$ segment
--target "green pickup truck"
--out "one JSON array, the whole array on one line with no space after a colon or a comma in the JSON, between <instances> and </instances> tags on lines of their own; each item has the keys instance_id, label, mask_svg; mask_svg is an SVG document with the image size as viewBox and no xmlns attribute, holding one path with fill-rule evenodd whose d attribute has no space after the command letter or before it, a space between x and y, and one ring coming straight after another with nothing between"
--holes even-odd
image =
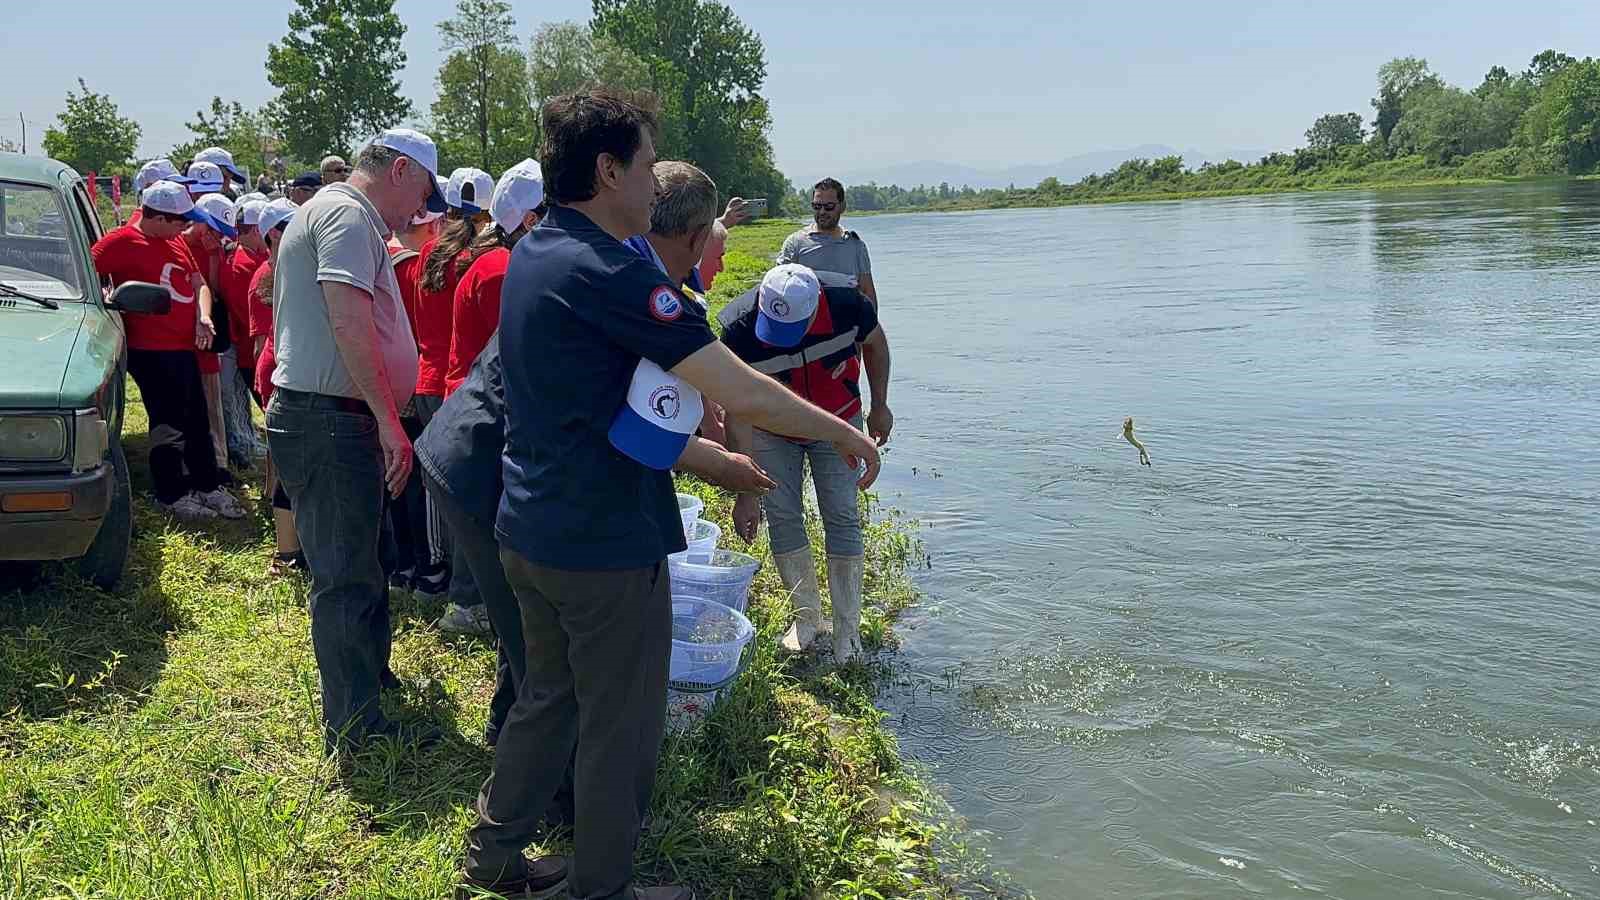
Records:
<instances>
[{"instance_id":1,"label":"green pickup truck","mask_svg":"<svg viewBox=\"0 0 1600 900\"><path fill-rule=\"evenodd\" d=\"M81 574L107 590L119 580L128 554L132 529L129 474L120 439L125 401L126 339L120 311L162 313L172 301L163 287L140 283L123 284L107 297L91 261L90 247L102 234L80 175L61 162L40 158L0 152L0 561L74 560Z\"/></svg>"}]
</instances>

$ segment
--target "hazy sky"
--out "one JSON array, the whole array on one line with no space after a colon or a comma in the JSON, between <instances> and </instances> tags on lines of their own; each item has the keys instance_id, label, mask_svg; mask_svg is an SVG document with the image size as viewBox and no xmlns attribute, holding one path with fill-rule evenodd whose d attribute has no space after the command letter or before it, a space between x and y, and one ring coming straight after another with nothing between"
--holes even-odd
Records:
<instances>
[{"instance_id":1,"label":"hazy sky","mask_svg":"<svg viewBox=\"0 0 1600 900\"><path fill-rule=\"evenodd\" d=\"M1534 5L1357 0L1332 3L1293 2L1117 3L1005 2L955 3L890 0L828 4L738 0L732 7L766 44L774 145L780 168L799 183L824 173L929 159L989 167L1051 161L1084 152L1153 143L1205 150L1290 148L1321 112L1358 111L1369 119L1375 69L1393 55L1424 55L1447 80L1471 87L1495 63L1518 71L1534 53L1551 46L1582 58L1600 48L1580 44L1583 35L1600 35L1600 4L1590 0L1552 0ZM209 18L228 30L214 37L198 35L192 10L173 6L165 17L121 2L73 2L69 32L59 4L6 2L0 16L6 37L6 87L0 94L0 137L17 140L19 111L28 121L31 150L79 75L144 125L141 155L162 153L189 136L183 123L214 94L255 106L272 95L263 70L266 45L284 34L290 0L267 0L213 7ZM397 0L397 10L408 26L403 90L425 115L441 56L436 23L453 11L453 0ZM587 0L513 0L523 43L540 21L589 17Z\"/></svg>"}]
</instances>

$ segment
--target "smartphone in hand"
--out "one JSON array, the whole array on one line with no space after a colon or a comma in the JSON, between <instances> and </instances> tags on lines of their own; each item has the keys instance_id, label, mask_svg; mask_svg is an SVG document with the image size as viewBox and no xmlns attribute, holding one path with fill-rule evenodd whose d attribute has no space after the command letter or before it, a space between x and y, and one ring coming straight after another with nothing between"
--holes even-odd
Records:
<instances>
[{"instance_id":1,"label":"smartphone in hand","mask_svg":"<svg viewBox=\"0 0 1600 900\"><path fill-rule=\"evenodd\" d=\"M749 218L753 219L766 217L768 210L768 200L764 198L757 199L748 199L746 202L746 209Z\"/></svg>"}]
</instances>

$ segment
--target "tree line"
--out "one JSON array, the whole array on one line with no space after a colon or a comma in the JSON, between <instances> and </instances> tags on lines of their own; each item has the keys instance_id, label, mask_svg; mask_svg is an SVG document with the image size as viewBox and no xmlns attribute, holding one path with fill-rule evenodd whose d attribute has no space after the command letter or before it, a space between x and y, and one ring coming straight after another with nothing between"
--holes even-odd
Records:
<instances>
[{"instance_id":1,"label":"tree line","mask_svg":"<svg viewBox=\"0 0 1600 900\"><path fill-rule=\"evenodd\" d=\"M256 110L217 96L185 125L194 137L168 152L178 162L213 144L230 148L237 163L256 172L273 172L275 161L290 176L332 153L348 157L364 137L401 123L415 124L437 140L442 170L469 165L497 173L536 152L541 139L538 109L548 97L594 85L654 93L660 102L664 130L657 147L661 158L690 160L711 174L726 194L787 199L793 192L772 161L769 106L760 93L767 73L762 40L724 4L710 0L594 0L590 21L542 23L523 44L510 5L502 0L458 0L454 16L436 25L446 57L435 76L435 97L425 114L400 94L398 75L407 61L400 44L408 28L394 10L395 0L295 0L284 37L268 46L264 72L277 95ZM45 152L83 172L131 174L141 133L140 124L122 116L110 95L91 91L81 79L42 142Z\"/></svg>"},{"instance_id":2,"label":"tree line","mask_svg":"<svg viewBox=\"0 0 1600 900\"><path fill-rule=\"evenodd\" d=\"M1280 190L1405 181L1595 174L1600 168L1600 60L1545 50L1516 74L1497 64L1470 90L1445 83L1422 58L1397 58L1379 67L1370 131L1359 112L1330 113L1317 118L1305 133L1305 145L1293 151L1272 153L1251 164L1233 160L1187 168L1180 156L1126 161L1113 171L1090 175L1070 185L1050 176L1033 187L979 190L949 186L907 188L874 184L847 186L849 205L859 210L1025 206L1080 202L1146 194L1183 195L1219 192Z\"/></svg>"}]
</instances>

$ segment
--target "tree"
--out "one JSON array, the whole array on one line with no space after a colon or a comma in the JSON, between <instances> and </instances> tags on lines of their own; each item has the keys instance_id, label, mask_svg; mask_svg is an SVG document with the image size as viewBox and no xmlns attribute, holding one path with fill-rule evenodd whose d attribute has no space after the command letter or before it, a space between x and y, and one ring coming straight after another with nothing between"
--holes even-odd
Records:
<instances>
[{"instance_id":1,"label":"tree","mask_svg":"<svg viewBox=\"0 0 1600 900\"><path fill-rule=\"evenodd\" d=\"M1318 118L1305 133L1308 148L1314 151L1324 151L1361 143L1366 137L1360 114L1355 112L1340 114L1326 114Z\"/></svg>"},{"instance_id":2,"label":"tree","mask_svg":"<svg viewBox=\"0 0 1600 900\"><path fill-rule=\"evenodd\" d=\"M1548 49L1533 57L1526 75L1535 87L1541 87L1562 71L1577 61L1569 55Z\"/></svg>"},{"instance_id":3,"label":"tree","mask_svg":"<svg viewBox=\"0 0 1600 900\"><path fill-rule=\"evenodd\" d=\"M461 165L471 165L496 174L525 158L537 156L537 109L532 100L526 57L519 48L496 46L488 49L488 79L482 79L475 54L459 51L452 53L441 67L437 80L438 94L431 107L434 135L439 146L441 171L447 171Z\"/></svg>"},{"instance_id":4,"label":"tree","mask_svg":"<svg viewBox=\"0 0 1600 900\"><path fill-rule=\"evenodd\" d=\"M647 90L653 87L650 69L645 62L607 36L594 34L587 25L575 21L543 24L533 37L528 55L528 65L533 107L537 110L552 97L576 91L587 86L598 85L624 90Z\"/></svg>"},{"instance_id":5,"label":"tree","mask_svg":"<svg viewBox=\"0 0 1600 900\"><path fill-rule=\"evenodd\" d=\"M1406 100L1417 90L1432 87L1442 87L1444 83L1432 72L1426 60L1414 57L1395 58L1379 68L1378 74L1379 86L1378 96L1371 101L1376 113L1374 121L1375 130L1387 144L1393 129L1402 117Z\"/></svg>"},{"instance_id":6,"label":"tree","mask_svg":"<svg viewBox=\"0 0 1600 900\"><path fill-rule=\"evenodd\" d=\"M760 92L766 73L763 43L727 6L712 0L593 0L594 18L590 26L595 35L609 38L647 64L652 88L663 103L663 133L658 145L662 157L685 159L705 169L725 192L753 196L777 197L788 185L773 163L770 141L771 112Z\"/></svg>"},{"instance_id":7,"label":"tree","mask_svg":"<svg viewBox=\"0 0 1600 900\"><path fill-rule=\"evenodd\" d=\"M1492 146L1483 102L1475 96L1455 87L1444 86L1416 90L1410 96L1403 116L1391 134L1391 148L1401 154L1421 153L1434 163L1446 163Z\"/></svg>"},{"instance_id":8,"label":"tree","mask_svg":"<svg viewBox=\"0 0 1600 900\"><path fill-rule=\"evenodd\" d=\"M264 112L247 110L238 102L226 103L219 97L212 97L209 114L202 110L196 112L194 121L186 123L186 127L195 135L194 139L174 147L168 156L176 163L191 158L202 149L215 146L223 147L231 152L237 165L257 174L266 170L269 152L276 146L278 139L269 125Z\"/></svg>"},{"instance_id":9,"label":"tree","mask_svg":"<svg viewBox=\"0 0 1600 900\"><path fill-rule=\"evenodd\" d=\"M68 92L64 109L57 117L59 128L48 128L43 137L43 149L48 156L69 165L81 173L103 172L130 164L141 134L141 127L132 120L121 116L117 106L108 95L91 92L81 77L78 82L81 93Z\"/></svg>"},{"instance_id":10,"label":"tree","mask_svg":"<svg viewBox=\"0 0 1600 900\"><path fill-rule=\"evenodd\" d=\"M504 100L508 92L524 103L527 97L525 63L515 46L514 32L516 24L509 4L500 0L458 0L456 18L438 23L444 49L452 52L440 72L441 97L444 89L446 70L451 69L454 93L452 100L459 106L465 102L465 112L473 123L478 152L475 158L480 168L490 170L490 133L493 101ZM516 67L511 76L523 84L520 90L500 83L510 72L503 50L516 55ZM436 102L434 112L436 120L440 112Z\"/></svg>"},{"instance_id":11,"label":"tree","mask_svg":"<svg viewBox=\"0 0 1600 900\"><path fill-rule=\"evenodd\" d=\"M280 91L272 107L274 125L280 130L293 157L312 161L329 152L348 152L358 135L370 135L393 125L411 113L411 102L400 96L397 75L405 67L406 55L400 45L406 27L393 9L394 0L297 0L288 20L290 30L281 43L269 45L266 67L269 82Z\"/></svg>"},{"instance_id":12,"label":"tree","mask_svg":"<svg viewBox=\"0 0 1600 900\"><path fill-rule=\"evenodd\" d=\"M1519 136L1520 142L1538 152L1546 167L1565 171L1570 174L1586 174L1595 170L1600 161L1600 60L1588 58L1563 67L1545 84L1538 101L1524 116Z\"/></svg>"}]
</instances>

